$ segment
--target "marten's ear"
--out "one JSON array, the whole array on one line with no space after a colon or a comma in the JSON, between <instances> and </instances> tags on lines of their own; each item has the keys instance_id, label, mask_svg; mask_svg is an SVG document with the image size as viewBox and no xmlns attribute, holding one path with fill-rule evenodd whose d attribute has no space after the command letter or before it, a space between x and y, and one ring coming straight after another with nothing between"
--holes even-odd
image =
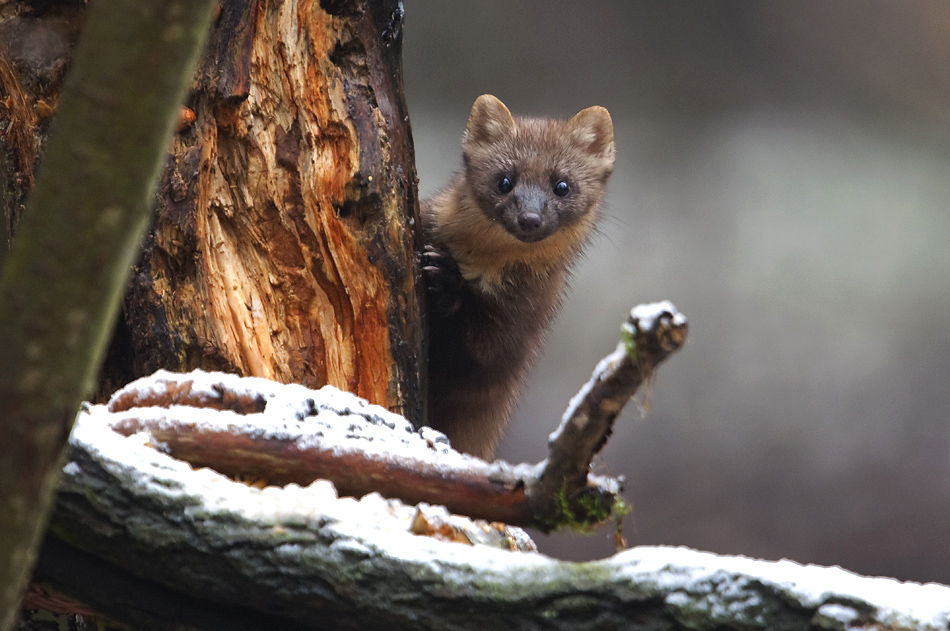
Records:
<instances>
[{"instance_id":1,"label":"marten's ear","mask_svg":"<svg viewBox=\"0 0 950 631\"><path fill-rule=\"evenodd\" d=\"M475 145L487 145L500 141L512 133L515 127L514 119L505 105L494 96L486 94L478 97L473 106L463 139L463 150Z\"/></svg>"},{"instance_id":2,"label":"marten's ear","mask_svg":"<svg viewBox=\"0 0 950 631\"><path fill-rule=\"evenodd\" d=\"M605 108L598 106L592 106L581 111L568 121L567 130L578 146L590 154L602 159L609 168L613 164L615 152L613 138L613 128L610 114Z\"/></svg>"}]
</instances>

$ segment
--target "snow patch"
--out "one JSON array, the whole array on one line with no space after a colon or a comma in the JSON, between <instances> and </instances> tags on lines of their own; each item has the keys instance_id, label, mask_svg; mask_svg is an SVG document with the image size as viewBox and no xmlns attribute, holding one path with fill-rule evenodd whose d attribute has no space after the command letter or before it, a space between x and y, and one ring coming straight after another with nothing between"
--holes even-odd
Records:
<instances>
[{"instance_id":1,"label":"snow patch","mask_svg":"<svg viewBox=\"0 0 950 631\"><path fill-rule=\"evenodd\" d=\"M639 547L618 554L605 561L633 580L656 578L658 586L665 590L683 589L688 586L694 602L697 588L706 588L711 598L729 599L731 590L735 590L732 595L749 595L743 586L754 580L786 595L807 607L814 607L820 615L837 619L851 609L856 614L848 620L855 621L857 613L852 607L826 608L843 600L866 604L877 612L876 617L889 625L915 627L922 623L926 628L947 629L950 624L950 586L901 582L895 579L861 576L841 568L804 565L790 560L766 561L739 556L727 557L680 547Z\"/></svg>"},{"instance_id":2,"label":"snow patch","mask_svg":"<svg viewBox=\"0 0 950 631\"><path fill-rule=\"evenodd\" d=\"M667 314L671 315L671 323L675 326L681 326L687 323L684 315L680 313L670 301L665 300L658 302L638 305L631 310L631 319L637 321L640 330L650 330L654 328L657 319Z\"/></svg>"}]
</instances>

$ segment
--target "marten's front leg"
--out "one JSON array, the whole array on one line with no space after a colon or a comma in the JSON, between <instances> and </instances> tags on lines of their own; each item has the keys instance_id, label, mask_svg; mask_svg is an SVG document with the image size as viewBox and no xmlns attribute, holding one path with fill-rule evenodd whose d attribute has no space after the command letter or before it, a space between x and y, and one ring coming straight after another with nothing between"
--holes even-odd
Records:
<instances>
[{"instance_id":1,"label":"marten's front leg","mask_svg":"<svg viewBox=\"0 0 950 631\"><path fill-rule=\"evenodd\" d=\"M454 259L446 252L431 245L426 245L421 257L422 267L426 280L429 312L431 317L447 317L457 313L461 306L461 291L464 281L459 268Z\"/></svg>"}]
</instances>

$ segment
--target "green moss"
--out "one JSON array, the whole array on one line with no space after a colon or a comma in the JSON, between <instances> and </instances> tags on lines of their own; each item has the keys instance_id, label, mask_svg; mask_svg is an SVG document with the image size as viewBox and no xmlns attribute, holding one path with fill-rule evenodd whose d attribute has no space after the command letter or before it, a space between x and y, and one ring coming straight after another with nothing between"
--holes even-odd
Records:
<instances>
[{"instance_id":1,"label":"green moss","mask_svg":"<svg viewBox=\"0 0 950 631\"><path fill-rule=\"evenodd\" d=\"M635 338L637 333L637 328L630 322L628 321L621 325L621 340L626 350L628 356L631 361L636 362L637 354L637 346Z\"/></svg>"},{"instance_id":2,"label":"green moss","mask_svg":"<svg viewBox=\"0 0 950 631\"><path fill-rule=\"evenodd\" d=\"M586 521L588 524L593 525L604 522L610 517L612 509L612 505L607 505L600 496L593 496L589 494L582 494L578 499L578 504L583 507L587 516Z\"/></svg>"},{"instance_id":3,"label":"green moss","mask_svg":"<svg viewBox=\"0 0 950 631\"><path fill-rule=\"evenodd\" d=\"M619 520L632 512L633 508L632 504L625 501L620 495L616 495L614 503L611 510L612 517Z\"/></svg>"},{"instance_id":4,"label":"green moss","mask_svg":"<svg viewBox=\"0 0 950 631\"><path fill-rule=\"evenodd\" d=\"M612 519L620 519L632 510L630 506L620 495L604 493L595 489L582 489L569 497L565 481L554 495L555 514L544 522L544 526L551 530L569 529L574 532L585 534L592 533L596 527Z\"/></svg>"}]
</instances>

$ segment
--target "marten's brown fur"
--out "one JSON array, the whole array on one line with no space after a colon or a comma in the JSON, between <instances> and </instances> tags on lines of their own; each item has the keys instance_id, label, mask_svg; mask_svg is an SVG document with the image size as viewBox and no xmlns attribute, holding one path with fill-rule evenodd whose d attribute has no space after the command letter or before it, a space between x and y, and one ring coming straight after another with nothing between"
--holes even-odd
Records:
<instances>
[{"instance_id":1,"label":"marten's brown fur","mask_svg":"<svg viewBox=\"0 0 950 631\"><path fill-rule=\"evenodd\" d=\"M547 328L560 303L570 269L590 237L615 156L611 118L603 107L589 107L567 121L538 118L514 118L499 99L486 94L476 99L463 138L464 169L443 192L422 202L423 228L427 245L424 264L429 287L429 424L447 435L455 449L490 458L508 420L525 371L535 357Z\"/></svg>"}]
</instances>

